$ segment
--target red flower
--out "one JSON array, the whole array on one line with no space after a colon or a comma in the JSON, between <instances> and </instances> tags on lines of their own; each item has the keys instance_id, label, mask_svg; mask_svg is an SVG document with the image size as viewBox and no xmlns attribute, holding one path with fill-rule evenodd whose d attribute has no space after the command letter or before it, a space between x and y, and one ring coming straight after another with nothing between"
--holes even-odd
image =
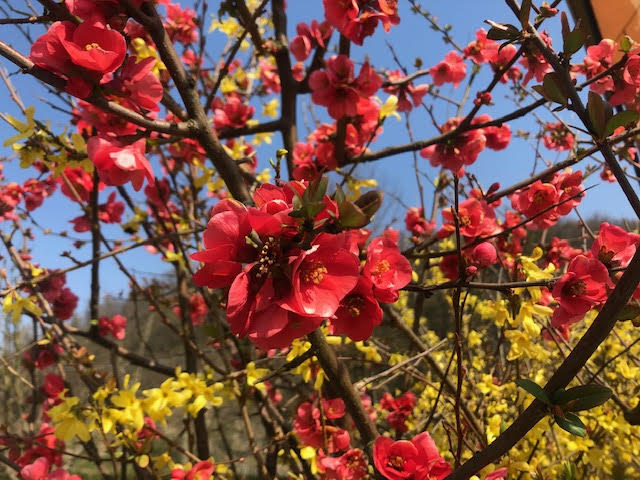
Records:
<instances>
[{"instance_id":1,"label":"red flower","mask_svg":"<svg viewBox=\"0 0 640 480\"><path fill-rule=\"evenodd\" d=\"M124 37L118 32L105 27L103 23L95 19L84 21L73 30L71 36L61 38L61 43L73 63L83 68L99 73L103 75L114 71L121 66L124 60L126 51L126 43Z\"/></svg>"},{"instance_id":2,"label":"red flower","mask_svg":"<svg viewBox=\"0 0 640 480\"><path fill-rule=\"evenodd\" d=\"M455 51L450 51L446 55L444 60L432 67L429 71L432 77L434 85L439 86L445 83L453 83L456 88L466 75L466 66L464 62L464 58Z\"/></svg>"},{"instance_id":3,"label":"red flower","mask_svg":"<svg viewBox=\"0 0 640 480\"><path fill-rule=\"evenodd\" d=\"M429 159L431 165L435 167L442 166L449 169L455 174L460 175L461 168L465 165L470 165L474 163L481 151L485 148L487 140L482 129L476 129L461 133L443 143L428 146L420 151L420 155L424 158ZM462 118L452 118L439 128L443 134L455 130L461 122Z\"/></svg>"},{"instance_id":4,"label":"red flower","mask_svg":"<svg viewBox=\"0 0 640 480\"><path fill-rule=\"evenodd\" d=\"M314 240L310 249L302 252L293 261L291 267L291 276L292 290L290 295L280 303L285 308L300 315L328 318L335 314L343 298L356 286L359 276L359 262L357 257L349 248L350 243L346 234L333 235L329 234L320 234Z\"/></svg>"},{"instance_id":5,"label":"red flower","mask_svg":"<svg viewBox=\"0 0 640 480\"><path fill-rule=\"evenodd\" d=\"M79 167L73 168L65 167L64 171L64 175L72 186L75 193L72 191L64 180L62 176L57 177L56 180L60 185L63 194L73 201L78 201L78 197L84 202L89 202L90 198L90 194L93 189L93 180L91 174ZM101 192L105 187L104 183L99 182L98 188Z\"/></svg>"},{"instance_id":6,"label":"red flower","mask_svg":"<svg viewBox=\"0 0 640 480\"><path fill-rule=\"evenodd\" d=\"M78 297L68 288L64 288L54 301L53 300L52 308L54 315L60 320L67 320L72 317L78 302Z\"/></svg>"},{"instance_id":7,"label":"red flower","mask_svg":"<svg viewBox=\"0 0 640 480\"><path fill-rule=\"evenodd\" d=\"M277 282L278 292L274 286L274 281L269 277L263 280L264 274L258 263L250 266L243 272L237 276L230 287L226 312L232 333L242 337L247 337L260 348L267 350L274 348L284 348L290 345L293 339L302 337L314 330L322 323L323 318L302 316L286 310L278 305L279 297L282 291L287 291L287 286L281 281Z\"/></svg>"},{"instance_id":8,"label":"red flower","mask_svg":"<svg viewBox=\"0 0 640 480\"><path fill-rule=\"evenodd\" d=\"M54 373L50 373L45 376L41 389L42 391L47 397L55 399L65 388L64 382L60 376Z\"/></svg>"},{"instance_id":9,"label":"red flower","mask_svg":"<svg viewBox=\"0 0 640 480\"><path fill-rule=\"evenodd\" d=\"M389 438L382 436L376 439L373 450L374 464L381 475L388 480L440 480L446 477L452 470L450 466L440 455L434 442L428 433L424 432L415 437L411 441L401 440L395 442Z\"/></svg>"},{"instance_id":10,"label":"red flower","mask_svg":"<svg viewBox=\"0 0 640 480\"><path fill-rule=\"evenodd\" d=\"M482 133L486 140L486 147L496 151L504 150L510 143L512 133L508 124L504 124L501 126L490 126L482 129ZM478 116L472 120L472 124L479 124L491 121L493 119L488 115L484 114Z\"/></svg>"},{"instance_id":11,"label":"red flower","mask_svg":"<svg viewBox=\"0 0 640 480\"><path fill-rule=\"evenodd\" d=\"M570 261L577 255L583 253L581 250L572 247L567 240L562 240L554 236L552 239L550 247L546 255L546 258L549 262L554 264L557 268L561 268Z\"/></svg>"},{"instance_id":12,"label":"red flower","mask_svg":"<svg viewBox=\"0 0 640 480\"><path fill-rule=\"evenodd\" d=\"M365 265L363 271L363 275L371 280L374 287L373 290L374 296L380 301L384 303L394 303L398 298L398 290L404 287L411 281L412 275L412 268L407 258L402 255L396 243L389 239L382 237L378 237L370 242L367 251L367 256Z\"/></svg>"},{"instance_id":13,"label":"red flower","mask_svg":"<svg viewBox=\"0 0 640 480\"><path fill-rule=\"evenodd\" d=\"M416 107L420 105L424 96L429 90L429 85L425 84L414 86L413 82L405 81L405 75L399 70L395 70L387 73L387 81L388 85L383 90L398 97L397 110L401 112L406 111L411 111L413 107Z\"/></svg>"},{"instance_id":14,"label":"red flower","mask_svg":"<svg viewBox=\"0 0 640 480\"><path fill-rule=\"evenodd\" d=\"M152 71L156 61L155 57L150 57L139 60L135 57L129 57L122 68L115 77L109 84L119 95L123 96L132 103L137 106L148 110L155 111L159 111L158 102L162 99L163 93L163 88L159 79Z\"/></svg>"},{"instance_id":15,"label":"red flower","mask_svg":"<svg viewBox=\"0 0 640 480\"><path fill-rule=\"evenodd\" d=\"M394 430L399 433L405 433L408 429L406 421L412 413L413 409L417 402L416 396L410 392L406 392L399 397L394 399L388 392L384 394L380 402L380 407L390 413L387 416L387 420Z\"/></svg>"},{"instance_id":16,"label":"red flower","mask_svg":"<svg viewBox=\"0 0 640 480\"><path fill-rule=\"evenodd\" d=\"M339 419L345 416L346 408L344 402L341 398L337 398L333 399L323 399L322 403L324 415L330 420Z\"/></svg>"},{"instance_id":17,"label":"red flower","mask_svg":"<svg viewBox=\"0 0 640 480\"><path fill-rule=\"evenodd\" d=\"M500 78L500 83L506 83L509 79L513 80L517 80L521 78L522 74L520 70L517 66L512 66L506 71L506 66L511 63L511 61L518 51L513 44L503 45L499 49L497 56L494 59L490 61L491 66L494 72L505 72Z\"/></svg>"},{"instance_id":18,"label":"red flower","mask_svg":"<svg viewBox=\"0 0 640 480\"><path fill-rule=\"evenodd\" d=\"M104 137L91 137L87 143L87 150L89 157L97 169L101 179L108 185L119 186L131 181L133 187L137 192L141 188L145 177L151 183L154 179L154 175L150 165L145 156L145 140L141 139L131 144L122 144L116 140L109 139Z\"/></svg>"},{"instance_id":19,"label":"red flower","mask_svg":"<svg viewBox=\"0 0 640 480\"><path fill-rule=\"evenodd\" d=\"M81 480L81 477L77 475L70 475L66 470L60 469L50 472L49 473L50 464L47 458L43 457L36 459L32 464L24 466L20 471L20 475L23 480Z\"/></svg>"},{"instance_id":20,"label":"red flower","mask_svg":"<svg viewBox=\"0 0 640 480\"><path fill-rule=\"evenodd\" d=\"M204 322L208 313L207 305L202 294L198 293L193 293L190 298L190 315L191 321L194 326L202 325Z\"/></svg>"},{"instance_id":21,"label":"red flower","mask_svg":"<svg viewBox=\"0 0 640 480\"><path fill-rule=\"evenodd\" d=\"M469 242L478 237L488 236L499 232L500 228L497 224L494 209L483 200L472 196L459 204L458 213L458 219L460 232ZM455 232L455 222L452 210L447 208L442 210L442 216L444 223L437 235L440 238L444 238Z\"/></svg>"},{"instance_id":22,"label":"red flower","mask_svg":"<svg viewBox=\"0 0 640 480\"><path fill-rule=\"evenodd\" d=\"M552 291L552 295L558 301L559 307L553 312L552 327L557 327L561 325L574 323L580 320L587 312L607 299L607 287L612 288L613 284L606 268L600 261L579 254L570 263L566 272L555 284Z\"/></svg>"},{"instance_id":23,"label":"red flower","mask_svg":"<svg viewBox=\"0 0 640 480\"><path fill-rule=\"evenodd\" d=\"M167 18L165 24L165 28L172 41L187 44L195 42L198 38L198 28L194 21L196 17L196 13L193 9L189 8L182 9L179 4L167 3Z\"/></svg>"},{"instance_id":24,"label":"red flower","mask_svg":"<svg viewBox=\"0 0 640 480\"><path fill-rule=\"evenodd\" d=\"M359 480L368 475L367 463L361 450L357 449L351 449L342 455L337 457L333 456L326 456L321 448L318 452L318 470L323 473L323 478L330 480Z\"/></svg>"},{"instance_id":25,"label":"red flower","mask_svg":"<svg viewBox=\"0 0 640 480\"><path fill-rule=\"evenodd\" d=\"M347 449L349 447L350 437L348 431L329 424L325 421L324 428L321 417L322 413L319 408L315 407L309 402L304 402L298 407L296 417L294 421L294 430L299 437L303 444L318 448L323 446L325 437L329 452L333 452ZM330 420L330 418L325 417L325 420Z\"/></svg>"},{"instance_id":26,"label":"red flower","mask_svg":"<svg viewBox=\"0 0 640 480\"><path fill-rule=\"evenodd\" d=\"M341 301L340 306L331 320L334 334L342 334L347 335L352 341L362 341L367 339L371 336L374 327L381 323L383 313L373 293L373 285L367 277L361 276L355 288Z\"/></svg>"},{"instance_id":27,"label":"red flower","mask_svg":"<svg viewBox=\"0 0 640 480\"><path fill-rule=\"evenodd\" d=\"M318 46L326 49L326 42L330 37L333 31L333 27L327 22L318 23L316 20L313 20L310 26L302 22L298 23L296 30L298 35L292 39L290 46L290 50L296 59L301 62L308 58L313 48Z\"/></svg>"},{"instance_id":28,"label":"red flower","mask_svg":"<svg viewBox=\"0 0 640 480\"><path fill-rule=\"evenodd\" d=\"M339 119L345 116L356 116L359 97L370 97L382 86L382 78L369 66L368 61L364 63L357 78L354 77L354 64L346 55L340 55L329 58L326 62L326 69L314 71L309 80L309 84L312 91L312 101L317 104L328 107L328 111L332 118Z\"/></svg>"},{"instance_id":29,"label":"red flower","mask_svg":"<svg viewBox=\"0 0 640 480\"><path fill-rule=\"evenodd\" d=\"M627 266L633 256L640 241L640 235L634 233L630 233L618 226L603 222L600 226L598 237L594 241L590 250L593 257L598 259L605 265L610 267Z\"/></svg>"},{"instance_id":30,"label":"red flower","mask_svg":"<svg viewBox=\"0 0 640 480\"><path fill-rule=\"evenodd\" d=\"M255 107L245 104L242 100L239 95L230 94L224 102L219 98L216 97L212 103L212 108L214 112L214 127L218 130L226 128L240 128L245 126L248 120L252 118L255 112Z\"/></svg>"},{"instance_id":31,"label":"red flower","mask_svg":"<svg viewBox=\"0 0 640 480\"><path fill-rule=\"evenodd\" d=\"M187 472L181 469L174 469L171 473L171 480L208 480L213 474L215 466L210 460L205 460L197 463Z\"/></svg>"},{"instance_id":32,"label":"red flower","mask_svg":"<svg viewBox=\"0 0 640 480\"><path fill-rule=\"evenodd\" d=\"M538 82L542 82L544 77L552 68L547 62L542 54L535 48L527 51L520 61L520 62L528 71L523 80L523 84L527 84L534 76ZM552 40L545 31L540 32L540 36L547 46L551 47Z\"/></svg>"},{"instance_id":33,"label":"red flower","mask_svg":"<svg viewBox=\"0 0 640 480\"><path fill-rule=\"evenodd\" d=\"M555 208L551 208L559 202L559 195L554 185L550 183L543 183L540 179L529 186L517 191L512 195L511 200L512 205L515 210L529 218L536 217L533 221L533 226L540 228L547 228L556 223L558 216Z\"/></svg>"},{"instance_id":34,"label":"red flower","mask_svg":"<svg viewBox=\"0 0 640 480\"><path fill-rule=\"evenodd\" d=\"M508 474L507 468L501 468L492 472L486 476L484 480L505 480L507 477L507 472Z\"/></svg>"},{"instance_id":35,"label":"red flower","mask_svg":"<svg viewBox=\"0 0 640 480\"><path fill-rule=\"evenodd\" d=\"M391 25L397 25L400 20L397 14L397 0L323 0L326 19L342 33L346 38L361 46L365 38L373 34L379 21L383 23L383 28L388 32Z\"/></svg>"},{"instance_id":36,"label":"red flower","mask_svg":"<svg viewBox=\"0 0 640 480\"><path fill-rule=\"evenodd\" d=\"M544 146L549 149L560 151L564 151L572 149L574 144L575 138L574 134L561 122L547 122L545 125L545 133L542 138Z\"/></svg>"},{"instance_id":37,"label":"red flower","mask_svg":"<svg viewBox=\"0 0 640 480\"><path fill-rule=\"evenodd\" d=\"M568 168L567 170L555 174L551 182L555 187L559 194L559 204L556 208L556 213L560 216L568 215L573 209L580 204L583 195L579 195L585 190L582 186L582 171L571 172Z\"/></svg>"},{"instance_id":38,"label":"red flower","mask_svg":"<svg viewBox=\"0 0 640 480\"><path fill-rule=\"evenodd\" d=\"M112 336L118 340L121 340L125 338L125 333L127 321L126 317L116 314L110 319L107 317L101 317L98 321L98 328L99 334L103 337L110 333Z\"/></svg>"},{"instance_id":39,"label":"red flower","mask_svg":"<svg viewBox=\"0 0 640 480\"><path fill-rule=\"evenodd\" d=\"M475 32L476 40L469 43L464 49L463 53L465 58L471 58L475 63L479 64L491 62L495 61L498 54L498 49L499 45L494 41L487 38L487 31L482 28Z\"/></svg>"},{"instance_id":40,"label":"red flower","mask_svg":"<svg viewBox=\"0 0 640 480\"><path fill-rule=\"evenodd\" d=\"M255 250L247 244L245 239L251 232L246 206L234 200L226 199L219 202L211 211L211 216L203 236L205 250L192 254L190 258L205 263L194 275L193 280L198 285L213 288L228 287L242 270L242 264L252 261L255 256Z\"/></svg>"},{"instance_id":41,"label":"red flower","mask_svg":"<svg viewBox=\"0 0 640 480\"><path fill-rule=\"evenodd\" d=\"M617 46L615 41L608 39L602 39L598 45L592 45L587 48L587 54L582 65L576 65L573 70L586 75L587 81L607 70L613 63L613 59ZM611 75L605 75L590 84L590 90L603 95L605 92L614 90L614 82Z\"/></svg>"},{"instance_id":42,"label":"red flower","mask_svg":"<svg viewBox=\"0 0 640 480\"><path fill-rule=\"evenodd\" d=\"M424 208L413 207L408 210L405 217L405 227L413 234L412 240L415 242L419 242L421 238L429 236L435 228L435 222L428 222L424 216Z\"/></svg>"}]
</instances>

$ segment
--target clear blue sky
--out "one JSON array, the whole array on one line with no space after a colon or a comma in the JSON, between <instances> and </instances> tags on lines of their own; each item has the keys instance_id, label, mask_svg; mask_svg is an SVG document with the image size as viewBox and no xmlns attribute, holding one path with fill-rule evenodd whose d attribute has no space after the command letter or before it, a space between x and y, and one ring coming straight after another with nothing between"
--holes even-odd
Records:
<instances>
[{"instance_id":1,"label":"clear blue sky","mask_svg":"<svg viewBox=\"0 0 640 480\"><path fill-rule=\"evenodd\" d=\"M411 70L416 57L421 57L426 68L440 61L450 48L441 42L441 35L430 29L424 19L409 12L410 4L400 0L401 23L387 34L379 27L374 37L366 39L362 47L352 45L352 57L358 61L369 55L376 67L396 68L386 43L391 41L401 61ZM456 1L433 0L421 2L425 8L438 17L440 24L452 24L451 36L462 46L474 39L475 30L484 26L485 19L515 23L511 12L501 0L460 0ZM534 154L531 144L515 137L509 148L501 152L486 150L469 170L476 175L482 185L487 186L496 181L506 186L519 180L531 170ZM409 153L382 160L362 168L362 177L376 177L385 191L393 192L409 205L417 205L419 200L413 168L413 156ZM617 185L602 183L596 173L586 183L597 187L589 191L580 209L584 216L601 213L617 217L632 217L632 213ZM67 220L81 214L80 208L58 193L33 215L42 225L57 230L67 229L71 235L89 241L90 234L75 234ZM11 77L26 105L36 104L37 118L51 120L54 130L59 131L69 126L67 118L39 100L48 94L31 78L17 74ZM75 250L69 240L39 234L34 251L35 260L49 268L62 268L70 265L70 260L58 256L62 250L71 250L77 259L90 258L89 249ZM323 20L322 0L289 0L289 34L295 36L295 26L300 21ZM166 271L167 265L141 250L121 256L126 265L135 265L134 272L141 278L148 274ZM114 261L108 259L101 267L103 293L115 293L128 290L125 277L118 271ZM403 123L388 118L382 134L372 149L409 141ZM416 139L429 138L436 133L424 110L418 108L412 113L411 122ZM68 284L85 303L89 290L89 270L79 270L68 275ZM495 118L512 110L512 104L503 100L509 93L508 87L500 86L494 92L495 106L482 110ZM1 26L3 38L23 53L28 54L29 44L11 27ZM0 111L18 116L18 110L9 98L4 85L0 85ZM15 162L5 165L5 176L16 181L22 181L32 175L31 171L20 171ZM510 123L512 131L530 130L534 136L537 132L533 118L529 116ZM434 111L441 124L456 113L451 106L439 102ZM478 76L471 91L471 98L488 84L491 75L486 71ZM277 134L269 150L260 149L258 153L263 167L280 143ZM559 44L559 17L546 21L545 26ZM221 49L222 35L214 32L210 37L210 50L213 56ZM456 89L445 85L441 93L460 99L465 84ZM107 226L104 230L109 238L122 238L121 229ZM565 157L542 149L546 160L556 161ZM432 175L436 173L426 160L420 159L421 168ZM17 70L5 60L0 60L2 66L12 72ZM4 125L2 138L12 135L10 127ZM0 155L10 155L9 149L0 147ZM563 112L569 123L575 123L575 118ZM104 200L111 191L110 187L100 194ZM427 186L425 194L428 200L432 190ZM552 118L541 109L540 114L543 118ZM427 76L421 80L426 84L431 79ZM301 136L307 133L301 124ZM309 105L309 97L302 100ZM159 175L158 165L153 165ZM381 92L383 100L387 95Z\"/></svg>"}]
</instances>

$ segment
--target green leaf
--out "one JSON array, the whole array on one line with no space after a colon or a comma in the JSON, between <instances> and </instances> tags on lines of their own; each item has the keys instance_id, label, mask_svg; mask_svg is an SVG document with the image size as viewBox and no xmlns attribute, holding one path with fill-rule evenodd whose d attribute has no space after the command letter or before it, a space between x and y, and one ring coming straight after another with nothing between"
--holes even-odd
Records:
<instances>
[{"instance_id":1,"label":"green leaf","mask_svg":"<svg viewBox=\"0 0 640 480\"><path fill-rule=\"evenodd\" d=\"M564 417L556 415L554 418L558 426L564 430L574 435L582 437L586 437L586 428L585 426L578 416L573 413L569 412Z\"/></svg>"},{"instance_id":2,"label":"green leaf","mask_svg":"<svg viewBox=\"0 0 640 480\"><path fill-rule=\"evenodd\" d=\"M488 23L491 27L487 34L487 38L494 40L513 40L520 37L521 33L518 28L511 24L501 24L494 22L490 20L485 20L485 23Z\"/></svg>"},{"instance_id":3,"label":"green leaf","mask_svg":"<svg viewBox=\"0 0 640 480\"><path fill-rule=\"evenodd\" d=\"M383 197L383 193L377 190L373 190L365 193L359 198L355 201L355 205L359 207L366 216L371 220L380 207L382 203Z\"/></svg>"},{"instance_id":4,"label":"green leaf","mask_svg":"<svg viewBox=\"0 0 640 480\"><path fill-rule=\"evenodd\" d=\"M573 412L591 409L606 402L613 394L609 388L596 384L591 384L574 387L567 390L562 389L554 393L552 397L554 404L559 406L566 411Z\"/></svg>"},{"instance_id":5,"label":"green leaf","mask_svg":"<svg viewBox=\"0 0 640 480\"><path fill-rule=\"evenodd\" d=\"M334 199L337 204L339 204L343 203L346 199L346 197L340 185L336 185L336 190L334 195Z\"/></svg>"},{"instance_id":6,"label":"green leaf","mask_svg":"<svg viewBox=\"0 0 640 480\"><path fill-rule=\"evenodd\" d=\"M559 82L557 76L555 72L550 73L546 74L543 80L543 89L545 98L553 102L563 105L567 105L567 97L563 91L561 87L561 82Z\"/></svg>"},{"instance_id":7,"label":"green leaf","mask_svg":"<svg viewBox=\"0 0 640 480\"><path fill-rule=\"evenodd\" d=\"M612 134L617 128L621 126L625 126L629 124L637 122L640 117L640 115L637 111L629 110L625 110L618 113L608 120L606 124L605 131L605 135L608 136Z\"/></svg>"},{"instance_id":8,"label":"green leaf","mask_svg":"<svg viewBox=\"0 0 640 480\"><path fill-rule=\"evenodd\" d=\"M587 109L591 123L596 134L600 137L603 135L607 121L604 102L600 95L590 91L588 97Z\"/></svg>"},{"instance_id":9,"label":"green leaf","mask_svg":"<svg viewBox=\"0 0 640 480\"><path fill-rule=\"evenodd\" d=\"M624 321L633 320L640 316L640 306L634 304L632 305L626 305L617 316L617 321Z\"/></svg>"},{"instance_id":10,"label":"green leaf","mask_svg":"<svg viewBox=\"0 0 640 480\"><path fill-rule=\"evenodd\" d=\"M547 405L551 405L551 402L546 392L537 384L531 380L527 379L518 379L514 381L518 386L526 391L532 395L539 400Z\"/></svg>"},{"instance_id":11,"label":"green leaf","mask_svg":"<svg viewBox=\"0 0 640 480\"><path fill-rule=\"evenodd\" d=\"M526 29L528 25L529 21L530 13L532 2L532 0L523 0L519 16L521 23L523 29Z\"/></svg>"},{"instance_id":12,"label":"green leaf","mask_svg":"<svg viewBox=\"0 0 640 480\"><path fill-rule=\"evenodd\" d=\"M564 40L570 33L571 32L566 13L563 10L561 13L561 24L562 36Z\"/></svg>"},{"instance_id":13,"label":"green leaf","mask_svg":"<svg viewBox=\"0 0 640 480\"><path fill-rule=\"evenodd\" d=\"M321 201L326 193L328 185L328 178L325 176L320 176L309 184L303 195L302 200L303 204L311 203Z\"/></svg>"},{"instance_id":14,"label":"green leaf","mask_svg":"<svg viewBox=\"0 0 640 480\"><path fill-rule=\"evenodd\" d=\"M631 49L633 44L633 40L627 35L625 35L620 42L620 47L623 52L628 53Z\"/></svg>"},{"instance_id":15,"label":"green leaf","mask_svg":"<svg viewBox=\"0 0 640 480\"><path fill-rule=\"evenodd\" d=\"M575 464L566 461L563 463L562 474L562 480L575 480L576 478L576 468Z\"/></svg>"},{"instance_id":16,"label":"green leaf","mask_svg":"<svg viewBox=\"0 0 640 480\"><path fill-rule=\"evenodd\" d=\"M341 225L346 228L359 228L363 227L369 223L369 219L363 211L353 203L348 201L346 201L339 205L339 220Z\"/></svg>"},{"instance_id":17,"label":"green leaf","mask_svg":"<svg viewBox=\"0 0 640 480\"><path fill-rule=\"evenodd\" d=\"M582 30L576 29L568 34L564 39L564 43L563 48L564 53L569 56L575 53L583 46L584 42L584 36Z\"/></svg>"}]
</instances>

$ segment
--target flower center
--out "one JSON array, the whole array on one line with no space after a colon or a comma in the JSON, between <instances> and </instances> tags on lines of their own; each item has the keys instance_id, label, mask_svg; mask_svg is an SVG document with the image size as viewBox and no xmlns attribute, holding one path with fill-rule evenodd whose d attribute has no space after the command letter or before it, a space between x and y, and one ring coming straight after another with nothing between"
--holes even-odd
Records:
<instances>
[{"instance_id":1,"label":"flower center","mask_svg":"<svg viewBox=\"0 0 640 480\"><path fill-rule=\"evenodd\" d=\"M467 215L463 215L459 217L460 223L460 225L463 226L468 226L471 222L470 217Z\"/></svg>"},{"instance_id":2,"label":"flower center","mask_svg":"<svg viewBox=\"0 0 640 480\"><path fill-rule=\"evenodd\" d=\"M579 280L565 286L564 291L569 295L576 297L582 295L586 293L586 285L584 281Z\"/></svg>"},{"instance_id":3,"label":"flower center","mask_svg":"<svg viewBox=\"0 0 640 480\"><path fill-rule=\"evenodd\" d=\"M302 273L302 278L304 282L311 283L318 285L323 281L324 275L328 273L327 268L319 261L315 261L317 262L313 262L304 269Z\"/></svg>"},{"instance_id":4,"label":"flower center","mask_svg":"<svg viewBox=\"0 0 640 480\"><path fill-rule=\"evenodd\" d=\"M348 312L352 317L356 317L360 316L362 309L364 305L364 301L361 295L352 295L347 298L346 304L346 308Z\"/></svg>"},{"instance_id":5,"label":"flower center","mask_svg":"<svg viewBox=\"0 0 640 480\"><path fill-rule=\"evenodd\" d=\"M388 261L386 260L381 260L377 262L375 269L372 270L372 275L376 276L380 276L389 271L390 269L390 265Z\"/></svg>"},{"instance_id":6,"label":"flower center","mask_svg":"<svg viewBox=\"0 0 640 480\"><path fill-rule=\"evenodd\" d=\"M538 191L534 194L533 199L533 201L535 205L539 205L545 202L546 195L545 194L543 191Z\"/></svg>"},{"instance_id":7,"label":"flower center","mask_svg":"<svg viewBox=\"0 0 640 480\"><path fill-rule=\"evenodd\" d=\"M398 455L397 455L389 457L386 465L396 470L402 470L404 466L404 461L402 457Z\"/></svg>"},{"instance_id":8,"label":"flower center","mask_svg":"<svg viewBox=\"0 0 640 480\"><path fill-rule=\"evenodd\" d=\"M279 241L273 237L269 237L265 242L259 254L258 263L258 268L257 277L259 278L269 273L272 267L278 261Z\"/></svg>"},{"instance_id":9,"label":"flower center","mask_svg":"<svg viewBox=\"0 0 640 480\"><path fill-rule=\"evenodd\" d=\"M88 51L101 48L99 44L94 42L92 42L94 43L86 44L84 48Z\"/></svg>"},{"instance_id":10,"label":"flower center","mask_svg":"<svg viewBox=\"0 0 640 480\"><path fill-rule=\"evenodd\" d=\"M609 264L612 260L616 253L610 250L608 250L605 246L601 246L598 256L598 257L601 262L605 264Z\"/></svg>"}]
</instances>

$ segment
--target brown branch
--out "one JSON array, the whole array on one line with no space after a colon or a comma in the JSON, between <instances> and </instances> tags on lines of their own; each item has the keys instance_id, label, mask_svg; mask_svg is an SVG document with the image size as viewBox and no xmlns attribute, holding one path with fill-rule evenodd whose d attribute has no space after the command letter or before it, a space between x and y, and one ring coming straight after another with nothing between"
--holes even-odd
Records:
<instances>
[{"instance_id":1,"label":"brown branch","mask_svg":"<svg viewBox=\"0 0 640 480\"><path fill-rule=\"evenodd\" d=\"M288 173L291 178L294 166L293 159L294 148L298 138L297 129L297 83L293 77L287 34L287 21L284 0L272 0L272 14L277 48L274 54L281 85L280 99L281 105L281 131L283 142L283 147L287 152L286 157Z\"/></svg>"},{"instance_id":2,"label":"brown branch","mask_svg":"<svg viewBox=\"0 0 640 480\"><path fill-rule=\"evenodd\" d=\"M102 97L92 96L84 99L84 100L108 112L123 118L139 126L147 128L161 133L165 133L182 136L189 136L196 132L195 123L191 121L176 123L158 120L154 120L127 108L115 102L109 101ZM22 73L29 74L46 84L60 91L65 91L66 85L66 80L45 69L37 66L29 59L18 52L5 42L0 41L0 55L4 57L13 63L21 69Z\"/></svg>"},{"instance_id":3,"label":"brown branch","mask_svg":"<svg viewBox=\"0 0 640 480\"><path fill-rule=\"evenodd\" d=\"M347 368L343 363L339 362L332 348L327 342L322 332L318 329L308 335L309 339L321 365L332 387L337 390L344 401L346 407L355 423L363 442L370 448L372 443L379 435L374 423L370 419L368 414L364 408L359 394L354 388Z\"/></svg>"},{"instance_id":4,"label":"brown branch","mask_svg":"<svg viewBox=\"0 0 640 480\"><path fill-rule=\"evenodd\" d=\"M249 203L251 198L242 176L240 168L224 149L212 128L203 107L200 102L200 97L196 87L196 82L194 78L188 75L164 27L163 22L152 3L147 2L142 5L142 10L135 7L130 0L124 0L131 15L146 28L154 42L161 58L170 73L191 120L195 122L197 132L194 136L198 141L219 173L233 197L240 201Z\"/></svg>"}]
</instances>

